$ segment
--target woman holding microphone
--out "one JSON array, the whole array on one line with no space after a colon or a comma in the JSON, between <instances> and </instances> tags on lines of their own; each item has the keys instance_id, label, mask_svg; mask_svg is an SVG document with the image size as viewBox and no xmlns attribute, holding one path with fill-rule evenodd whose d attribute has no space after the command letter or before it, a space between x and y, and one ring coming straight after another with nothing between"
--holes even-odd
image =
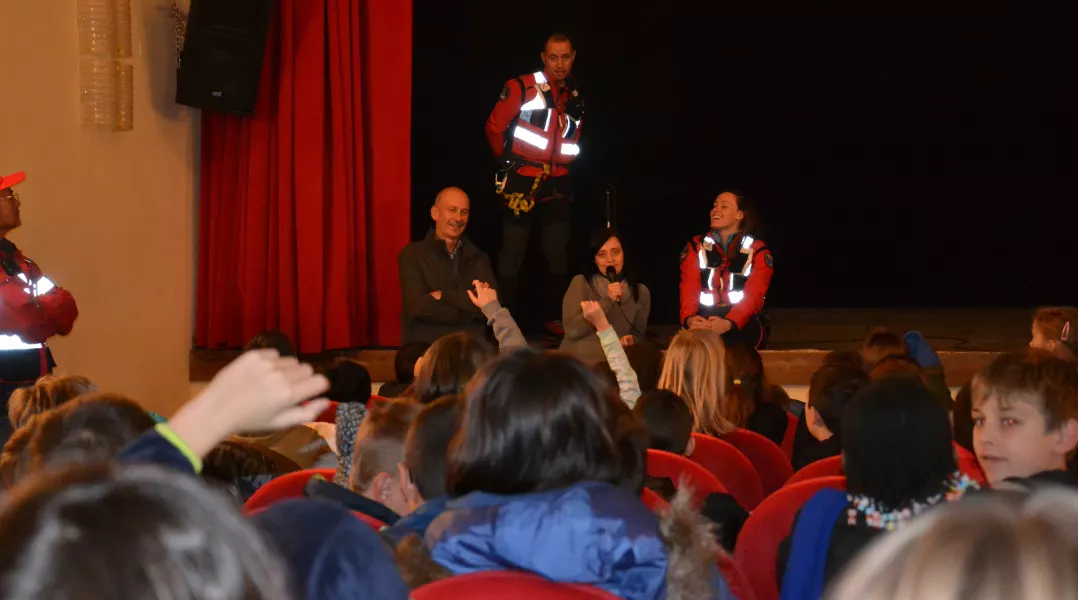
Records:
<instances>
[{"instance_id":1,"label":"woman holding microphone","mask_svg":"<svg viewBox=\"0 0 1078 600\"><path fill-rule=\"evenodd\" d=\"M571 282L563 298L562 315L565 333L560 349L589 365L606 361L605 356L594 328L584 317L581 305L582 301L595 301L599 303L623 345L628 346L644 341L649 316L651 299L649 289L633 277L631 268L626 269L624 249L620 237L614 229L606 228L595 233L589 240L589 255L594 259Z\"/></svg>"}]
</instances>

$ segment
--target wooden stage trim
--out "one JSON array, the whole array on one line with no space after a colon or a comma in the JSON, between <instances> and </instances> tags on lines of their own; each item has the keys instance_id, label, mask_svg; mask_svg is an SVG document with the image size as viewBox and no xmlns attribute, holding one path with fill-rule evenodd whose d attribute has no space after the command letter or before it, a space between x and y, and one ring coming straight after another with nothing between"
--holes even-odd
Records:
<instances>
[{"instance_id":1,"label":"wooden stage trim","mask_svg":"<svg viewBox=\"0 0 1078 600\"><path fill-rule=\"evenodd\" d=\"M369 371L373 382L385 382L395 380L394 363L396 349L359 349L346 351L333 351L310 355L301 355L301 360L311 363L318 370L324 370L340 357L347 357L362 363ZM240 354L240 350L217 350L195 349L190 352L189 365L189 377L191 382L208 382L220 370Z\"/></svg>"},{"instance_id":2,"label":"wooden stage trim","mask_svg":"<svg viewBox=\"0 0 1078 600\"><path fill-rule=\"evenodd\" d=\"M766 373L771 383L782 385L808 385L812 374L820 365L827 351L819 350L761 350ZM365 365L376 383L395 380L393 361L396 354L396 349L367 349L361 350L330 352L302 357L319 369L324 369L340 356L347 356ZM958 388L971 380L974 375L998 353L984 352L940 351L939 355L945 369L947 385ZM208 381L222 368L238 355L240 351L224 351L192 350L190 361L190 381L195 382Z\"/></svg>"},{"instance_id":3,"label":"wooden stage trim","mask_svg":"<svg viewBox=\"0 0 1078 600\"><path fill-rule=\"evenodd\" d=\"M988 309L976 308L954 309L776 309L768 311L772 324L771 350L761 352L768 377L776 384L806 386L828 350L859 348L872 326L885 326L896 332L919 330L938 352L944 366L948 385L954 387L963 385L999 352L1025 347L1029 340L1032 309ZM364 363L376 383L394 380L393 360L397 350L383 348L328 352L301 358L323 369L341 355ZM224 366L238 355L239 351L196 350L190 353L190 381L196 382L208 381ZM664 348L681 327L676 324L653 324L648 330L650 337ZM551 345L550 339L534 339L533 343L543 346Z\"/></svg>"},{"instance_id":4,"label":"wooden stage trim","mask_svg":"<svg viewBox=\"0 0 1078 600\"><path fill-rule=\"evenodd\" d=\"M760 352L764 364L765 372L770 383L781 385L808 385L812 375L819 367L828 352L820 350L765 350ZM943 351L937 352L943 365L947 385L951 387L961 387L970 381L972 377L999 353L993 352L978 352Z\"/></svg>"}]
</instances>

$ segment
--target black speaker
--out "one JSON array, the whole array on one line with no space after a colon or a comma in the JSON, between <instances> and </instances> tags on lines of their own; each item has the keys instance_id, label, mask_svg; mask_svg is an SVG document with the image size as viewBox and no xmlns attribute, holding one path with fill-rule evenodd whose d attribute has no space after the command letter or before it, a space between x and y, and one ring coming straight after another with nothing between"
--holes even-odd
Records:
<instances>
[{"instance_id":1,"label":"black speaker","mask_svg":"<svg viewBox=\"0 0 1078 600\"><path fill-rule=\"evenodd\" d=\"M178 66L176 99L177 103L197 108L250 115L254 110L257 100L261 73L271 15L274 5L273 0L192 0L188 15L186 35Z\"/></svg>"}]
</instances>

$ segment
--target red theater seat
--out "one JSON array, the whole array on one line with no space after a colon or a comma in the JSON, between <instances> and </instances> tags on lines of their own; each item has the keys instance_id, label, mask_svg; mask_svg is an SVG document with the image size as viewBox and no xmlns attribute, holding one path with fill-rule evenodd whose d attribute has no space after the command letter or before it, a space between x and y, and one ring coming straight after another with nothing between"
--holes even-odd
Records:
<instances>
[{"instance_id":1,"label":"red theater seat","mask_svg":"<svg viewBox=\"0 0 1078 600\"><path fill-rule=\"evenodd\" d=\"M244 512L248 514L284 499L304 497L304 489L312 476L319 475L332 482L335 474L335 469L307 469L286 474L271 480L257 490L247 501L244 505Z\"/></svg>"},{"instance_id":2,"label":"red theater seat","mask_svg":"<svg viewBox=\"0 0 1078 600\"><path fill-rule=\"evenodd\" d=\"M556 600L590 599L605 600L618 598L600 589L583 585L555 583L531 573L507 571L489 571L455 576L444 579L418 587L411 594L412 600L458 600L462 598L469 600L499 600L513 598L543 599Z\"/></svg>"},{"instance_id":3,"label":"red theater seat","mask_svg":"<svg viewBox=\"0 0 1078 600\"><path fill-rule=\"evenodd\" d=\"M755 600L779 600L779 593L776 576L776 555L779 544L789 535L796 513L818 490L826 488L845 489L846 477L824 477L807 480L784 487L765 499L750 516L740 532L735 550L735 560L752 588Z\"/></svg>"},{"instance_id":4,"label":"red theater seat","mask_svg":"<svg viewBox=\"0 0 1078 600\"><path fill-rule=\"evenodd\" d=\"M726 489L714 475L698 464L680 455L648 448L647 455L647 475L654 477L669 478L676 487L681 485L683 480L692 487L693 497L693 505L698 508L703 500L712 493L728 493Z\"/></svg>"},{"instance_id":5,"label":"red theater seat","mask_svg":"<svg viewBox=\"0 0 1078 600\"><path fill-rule=\"evenodd\" d=\"M786 483L787 486L798 482L821 477L836 476L840 476L844 475L842 456L834 456L815 461L803 467L795 473Z\"/></svg>"},{"instance_id":6,"label":"red theater seat","mask_svg":"<svg viewBox=\"0 0 1078 600\"><path fill-rule=\"evenodd\" d=\"M701 465L714 475L733 497L738 504L747 511L752 511L762 500L764 495L762 482L753 465L737 448L727 442L705 434L693 433L692 436L695 441L695 448L689 459Z\"/></svg>"},{"instance_id":7,"label":"red theater seat","mask_svg":"<svg viewBox=\"0 0 1078 600\"><path fill-rule=\"evenodd\" d=\"M743 429L738 429L720 438L738 448L752 463L760 477L764 490L765 495L769 494L780 488L793 474L791 463L779 446L769 439L757 433Z\"/></svg>"}]
</instances>

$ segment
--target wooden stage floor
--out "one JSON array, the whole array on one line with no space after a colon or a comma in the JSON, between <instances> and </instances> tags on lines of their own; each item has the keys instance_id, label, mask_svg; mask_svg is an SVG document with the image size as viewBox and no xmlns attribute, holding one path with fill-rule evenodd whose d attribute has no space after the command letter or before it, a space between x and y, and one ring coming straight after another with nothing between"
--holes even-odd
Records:
<instances>
[{"instance_id":1,"label":"wooden stage floor","mask_svg":"<svg viewBox=\"0 0 1078 600\"><path fill-rule=\"evenodd\" d=\"M872 327L885 326L897 332L919 330L938 351L945 367L949 386L961 386L996 353L1023 347L1029 340L1032 309L776 309L768 311L772 324L772 335L768 350L762 352L768 377L772 382L782 385L806 385L825 354L832 349L858 348ZM302 357L318 365L324 365L342 355L354 358L365 364L376 382L392 380L395 349L354 349ZM237 355L238 351L193 349L190 355L190 377L192 382L208 381L221 368ZM649 328L649 335L664 346L678 329L678 325L655 325ZM537 345L544 345L544 340L537 340Z\"/></svg>"}]
</instances>

